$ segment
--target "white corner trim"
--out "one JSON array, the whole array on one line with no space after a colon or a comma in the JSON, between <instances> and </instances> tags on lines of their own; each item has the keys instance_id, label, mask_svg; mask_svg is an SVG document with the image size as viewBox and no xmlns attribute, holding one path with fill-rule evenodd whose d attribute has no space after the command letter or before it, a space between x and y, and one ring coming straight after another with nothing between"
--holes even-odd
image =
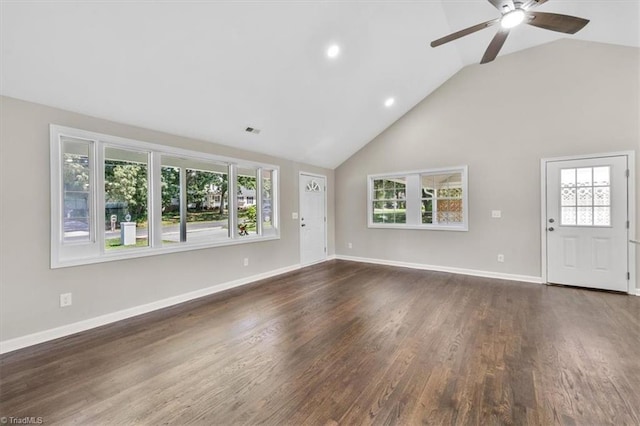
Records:
<instances>
[{"instance_id":1,"label":"white corner trim","mask_svg":"<svg viewBox=\"0 0 640 426\"><path fill-rule=\"evenodd\" d=\"M507 280L531 283L542 284L543 282L542 277L524 275L510 274L497 272L476 270L452 267L422 264L388 260L367 258L340 255L336 255L336 259L358 262L378 264L382 265L402 267L415 269L444 272L481 277Z\"/></svg>"},{"instance_id":2,"label":"white corner trim","mask_svg":"<svg viewBox=\"0 0 640 426\"><path fill-rule=\"evenodd\" d=\"M636 290L636 296L640 296L640 288L639 288L637 289Z\"/></svg>"},{"instance_id":3,"label":"white corner trim","mask_svg":"<svg viewBox=\"0 0 640 426\"><path fill-rule=\"evenodd\" d=\"M303 268L300 264L294 265L219 284L209 287L126 309L66 325L0 342L0 354L6 353L30 346L77 333L150 312L230 289Z\"/></svg>"}]
</instances>

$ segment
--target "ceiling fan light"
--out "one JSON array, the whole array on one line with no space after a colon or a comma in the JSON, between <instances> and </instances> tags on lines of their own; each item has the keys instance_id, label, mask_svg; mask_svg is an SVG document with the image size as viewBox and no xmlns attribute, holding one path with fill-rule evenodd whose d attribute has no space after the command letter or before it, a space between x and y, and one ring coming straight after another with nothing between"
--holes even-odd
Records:
<instances>
[{"instance_id":1,"label":"ceiling fan light","mask_svg":"<svg viewBox=\"0 0 640 426\"><path fill-rule=\"evenodd\" d=\"M505 29L509 29L517 26L523 22L526 15L523 9L516 9L503 15L501 19L501 26Z\"/></svg>"}]
</instances>

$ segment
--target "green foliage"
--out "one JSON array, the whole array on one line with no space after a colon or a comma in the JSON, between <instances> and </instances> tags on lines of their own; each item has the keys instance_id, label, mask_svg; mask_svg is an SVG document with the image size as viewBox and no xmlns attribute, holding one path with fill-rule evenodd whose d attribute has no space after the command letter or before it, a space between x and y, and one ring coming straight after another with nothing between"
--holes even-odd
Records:
<instances>
[{"instance_id":1,"label":"green foliage","mask_svg":"<svg viewBox=\"0 0 640 426\"><path fill-rule=\"evenodd\" d=\"M163 212L171 206L172 199L178 200L180 193L180 175L179 168L173 167L162 167L161 171L162 203Z\"/></svg>"},{"instance_id":2,"label":"green foliage","mask_svg":"<svg viewBox=\"0 0 640 426\"><path fill-rule=\"evenodd\" d=\"M228 177L227 179L227 174L223 174L205 171L186 169L187 189L187 204L195 206L194 209L197 211L202 210L208 192L212 190L221 192L221 199L224 200L224 196L226 192ZM220 212L222 212L224 202L220 204Z\"/></svg>"},{"instance_id":3,"label":"green foliage","mask_svg":"<svg viewBox=\"0 0 640 426\"><path fill-rule=\"evenodd\" d=\"M388 200L401 199L405 198L406 188L406 184L400 181L391 180L385 179L375 179L373 183L374 191L374 199L381 200Z\"/></svg>"},{"instance_id":4,"label":"green foliage","mask_svg":"<svg viewBox=\"0 0 640 426\"><path fill-rule=\"evenodd\" d=\"M148 194L147 171L146 164L112 160L105 160L105 186L106 202L126 204L126 209L135 222L144 222L147 218ZM219 216L223 214L225 206L224 201L228 191L228 175L224 173L186 169L187 205L191 205L190 212L202 212L208 192L214 191L222 200L218 209ZM168 214L173 202L180 198L180 169L176 167L161 167L162 202L163 212ZM65 162L65 184L69 183L75 191L88 186L89 178L88 168L74 158L74 162ZM242 188L251 189L256 189L256 177L238 176L238 193L242 194ZM220 216L210 219L217 220Z\"/></svg>"},{"instance_id":5,"label":"green foliage","mask_svg":"<svg viewBox=\"0 0 640 426\"><path fill-rule=\"evenodd\" d=\"M256 189L256 179L255 177L245 176L238 176L238 194L242 194L242 188L249 189Z\"/></svg>"},{"instance_id":6,"label":"green foliage","mask_svg":"<svg viewBox=\"0 0 640 426\"><path fill-rule=\"evenodd\" d=\"M257 210L256 205L251 205L244 210L245 212L245 222L254 223L254 225L257 221Z\"/></svg>"},{"instance_id":7,"label":"green foliage","mask_svg":"<svg viewBox=\"0 0 640 426\"><path fill-rule=\"evenodd\" d=\"M147 166L144 164L112 160L105 160L105 202L122 202L126 203L128 212L132 217L132 221L141 222L146 221L148 200Z\"/></svg>"},{"instance_id":8,"label":"green foliage","mask_svg":"<svg viewBox=\"0 0 640 426\"><path fill-rule=\"evenodd\" d=\"M89 182L90 176L89 174L88 157L74 154L64 153L63 173L64 189L67 191L89 191Z\"/></svg>"},{"instance_id":9,"label":"green foliage","mask_svg":"<svg viewBox=\"0 0 640 426\"><path fill-rule=\"evenodd\" d=\"M123 248L144 247L148 247L148 238L140 238L136 239L136 245L122 245L120 238L111 238L105 240L105 246L107 249L118 248Z\"/></svg>"}]
</instances>

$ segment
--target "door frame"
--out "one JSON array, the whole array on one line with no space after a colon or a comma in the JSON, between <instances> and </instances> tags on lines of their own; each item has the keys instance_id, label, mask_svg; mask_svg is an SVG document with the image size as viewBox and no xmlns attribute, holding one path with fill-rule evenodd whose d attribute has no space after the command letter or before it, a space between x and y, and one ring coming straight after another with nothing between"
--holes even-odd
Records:
<instances>
[{"instance_id":1,"label":"door frame","mask_svg":"<svg viewBox=\"0 0 640 426\"><path fill-rule=\"evenodd\" d=\"M541 171L540 175L541 183L541 215L540 219L541 243L541 276L543 284L548 284L547 275L547 234L546 230L547 226L546 220L547 210L546 177L546 170L548 162L579 160L591 159L604 157L627 156L629 174L627 192L627 215L629 222L629 227L627 233L627 261L629 276L627 283L627 293L635 295L638 294L636 288L636 245L630 242L636 234L635 211L636 211L635 188L635 151L619 151L615 152L579 155L545 158L541 159Z\"/></svg>"},{"instance_id":2,"label":"door frame","mask_svg":"<svg viewBox=\"0 0 640 426\"><path fill-rule=\"evenodd\" d=\"M328 218L327 214L328 210L327 202L328 180L326 175L302 171L299 171L298 176L298 222L299 244L299 263L302 264L302 234L300 224L302 200L300 196L301 192L301 184L300 186L302 175L307 176L323 178L325 187L323 192L324 194L324 219L325 217L324 226L324 258L319 261L302 265L305 266L326 261L328 257L328 237L327 233L328 223Z\"/></svg>"}]
</instances>

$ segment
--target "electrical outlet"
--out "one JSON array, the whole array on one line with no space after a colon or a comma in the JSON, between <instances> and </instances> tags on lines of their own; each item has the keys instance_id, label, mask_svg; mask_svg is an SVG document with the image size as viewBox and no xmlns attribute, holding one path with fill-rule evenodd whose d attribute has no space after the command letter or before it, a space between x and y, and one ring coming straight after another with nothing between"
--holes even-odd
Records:
<instances>
[{"instance_id":1,"label":"electrical outlet","mask_svg":"<svg viewBox=\"0 0 640 426\"><path fill-rule=\"evenodd\" d=\"M501 218L501 210L492 210L492 218Z\"/></svg>"},{"instance_id":2,"label":"electrical outlet","mask_svg":"<svg viewBox=\"0 0 640 426\"><path fill-rule=\"evenodd\" d=\"M244 258L243 263L243 264L245 267L249 265L249 258Z\"/></svg>"},{"instance_id":3,"label":"electrical outlet","mask_svg":"<svg viewBox=\"0 0 640 426\"><path fill-rule=\"evenodd\" d=\"M67 293L63 294L60 294L60 307L67 307L72 305L72 293Z\"/></svg>"},{"instance_id":4,"label":"electrical outlet","mask_svg":"<svg viewBox=\"0 0 640 426\"><path fill-rule=\"evenodd\" d=\"M292 219L298 219L298 213L296 212L292 212Z\"/></svg>"},{"instance_id":5,"label":"electrical outlet","mask_svg":"<svg viewBox=\"0 0 640 426\"><path fill-rule=\"evenodd\" d=\"M348 243L348 248L351 249L353 248L353 246L351 242Z\"/></svg>"},{"instance_id":6,"label":"electrical outlet","mask_svg":"<svg viewBox=\"0 0 640 426\"><path fill-rule=\"evenodd\" d=\"M502 254L498 254L497 257L497 261L503 263L505 260L504 255Z\"/></svg>"}]
</instances>

